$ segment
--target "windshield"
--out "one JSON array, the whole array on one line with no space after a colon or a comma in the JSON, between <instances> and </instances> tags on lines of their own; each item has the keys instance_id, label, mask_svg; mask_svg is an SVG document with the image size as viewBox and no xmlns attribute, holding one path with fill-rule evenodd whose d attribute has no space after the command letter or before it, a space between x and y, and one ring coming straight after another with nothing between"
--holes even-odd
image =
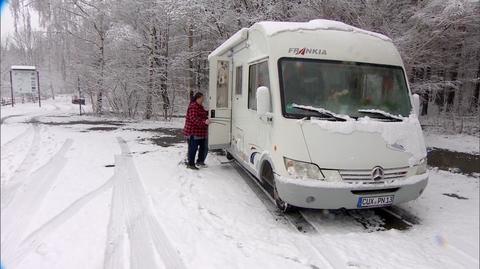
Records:
<instances>
[{"instance_id":1,"label":"windshield","mask_svg":"<svg viewBox=\"0 0 480 269\"><path fill-rule=\"evenodd\" d=\"M298 105L324 109L340 114L348 115L352 117L370 116L375 118L374 114L366 114L360 111L365 110L379 110L394 115L409 116L411 109L411 105L402 67L346 62L291 58L282 58L279 62L279 67L283 112L286 117L295 117L316 116L315 111L300 109Z\"/></svg>"}]
</instances>

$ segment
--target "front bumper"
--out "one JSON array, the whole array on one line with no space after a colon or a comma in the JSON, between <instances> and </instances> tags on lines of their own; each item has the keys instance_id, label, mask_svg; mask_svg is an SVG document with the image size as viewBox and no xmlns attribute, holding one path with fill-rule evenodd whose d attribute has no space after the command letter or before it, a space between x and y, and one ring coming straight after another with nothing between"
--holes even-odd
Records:
<instances>
[{"instance_id":1,"label":"front bumper","mask_svg":"<svg viewBox=\"0 0 480 269\"><path fill-rule=\"evenodd\" d=\"M278 194L280 198L290 204L298 207L318 209L338 209L342 208L349 209L356 209L359 197L369 197L387 195L394 195L393 204L398 204L414 200L419 197L427 185L428 179L428 173L425 174L412 176L389 183L368 184L362 183L329 182L314 180L303 180L287 178L278 176L275 178Z\"/></svg>"}]
</instances>

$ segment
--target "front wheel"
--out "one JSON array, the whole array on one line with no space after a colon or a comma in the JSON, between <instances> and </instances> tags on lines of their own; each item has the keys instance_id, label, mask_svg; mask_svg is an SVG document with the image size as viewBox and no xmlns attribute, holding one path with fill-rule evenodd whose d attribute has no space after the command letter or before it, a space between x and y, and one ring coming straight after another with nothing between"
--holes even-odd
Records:
<instances>
[{"instance_id":1,"label":"front wheel","mask_svg":"<svg viewBox=\"0 0 480 269\"><path fill-rule=\"evenodd\" d=\"M274 199L277 207L281 212L286 213L291 212L294 208L293 206L284 201L279 197L277 189L275 185L274 184L273 193Z\"/></svg>"},{"instance_id":2,"label":"front wheel","mask_svg":"<svg viewBox=\"0 0 480 269\"><path fill-rule=\"evenodd\" d=\"M267 162L264 166L262 172L262 180L266 183L271 185L273 190L273 198L277 207L281 212L286 213L287 213L293 210L294 208L293 206L284 201L279 197L274 176L273 170L270 164Z\"/></svg>"}]
</instances>

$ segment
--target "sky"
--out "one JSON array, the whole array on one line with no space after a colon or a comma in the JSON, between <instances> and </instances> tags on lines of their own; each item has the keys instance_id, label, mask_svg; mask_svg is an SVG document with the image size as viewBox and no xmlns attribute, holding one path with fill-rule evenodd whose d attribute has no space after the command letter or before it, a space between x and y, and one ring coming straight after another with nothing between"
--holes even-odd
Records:
<instances>
[{"instance_id":1,"label":"sky","mask_svg":"<svg viewBox=\"0 0 480 269\"><path fill-rule=\"evenodd\" d=\"M5 1L1 0L2 4L0 4L1 8L1 32L2 38L8 34L13 33L14 29L14 21L8 3L4 3L4 2Z\"/></svg>"},{"instance_id":2,"label":"sky","mask_svg":"<svg viewBox=\"0 0 480 269\"><path fill-rule=\"evenodd\" d=\"M1 36L2 40L14 32L14 20L8 1L4 0L0 0L1 20ZM32 28L34 29L39 29L38 16L36 12L32 12Z\"/></svg>"}]
</instances>

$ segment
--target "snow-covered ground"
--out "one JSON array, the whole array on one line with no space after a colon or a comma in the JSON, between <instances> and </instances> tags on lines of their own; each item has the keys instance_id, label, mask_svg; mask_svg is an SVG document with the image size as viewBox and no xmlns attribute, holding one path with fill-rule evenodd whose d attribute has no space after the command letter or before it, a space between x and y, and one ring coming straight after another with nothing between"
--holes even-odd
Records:
<instances>
[{"instance_id":1,"label":"snow-covered ground","mask_svg":"<svg viewBox=\"0 0 480 269\"><path fill-rule=\"evenodd\" d=\"M431 147L445 149L452 151L461 152L472 153L470 154L480 155L480 138L475 136L469 135L465 135L461 134L455 135L432 133L430 132L425 134L425 139L427 147Z\"/></svg>"},{"instance_id":2,"label":"snow-covered ground","mask_svg":"<svg viewBox=\"0 0 480 269\"><path fill-rule=\"evenodd\" d=\"M197 171L186 170L180 163L185 155L186 148L183 144L154 145L149 138L156 136L171 142L177 141L171 128L181 128L181 119L166 123L149 121L133 122L121 122L76 115L78 107L65 100L45 101L42 108L29 104L1 108L1 258L6 268L288 268L479 268L479 178L431 169L429 185L421 198L396 208L414 216L415 224L406 230L389 229L385 219L375 210L353 211L349 212L302 210L301 215L317 232L300 232L247 184L246 177L231 165L221 165L211 154L208 160L208 168Z\"/></svg>"}]
</instances>

